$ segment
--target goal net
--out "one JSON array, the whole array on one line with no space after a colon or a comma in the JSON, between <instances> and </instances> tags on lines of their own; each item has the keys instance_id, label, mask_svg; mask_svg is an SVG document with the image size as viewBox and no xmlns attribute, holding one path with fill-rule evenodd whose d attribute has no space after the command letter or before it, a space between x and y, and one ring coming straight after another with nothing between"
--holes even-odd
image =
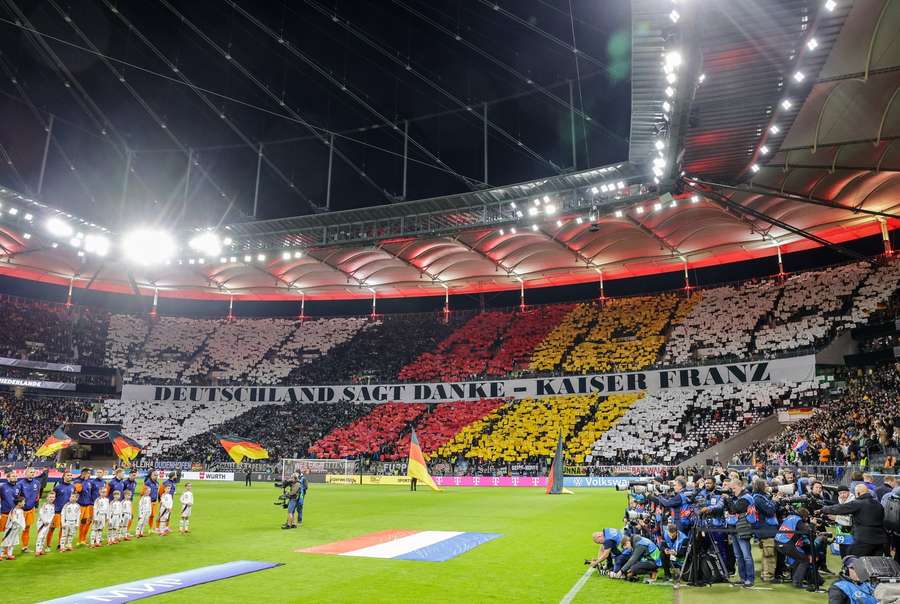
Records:
<instances>
[{"instance_id":1,"label":"goal net","mask_svg":"<svg viewBox=\"0 0 900 604\"><path fill-rule=\"evenodd\" d=\"M282 459L281 478L284 479L291 476L295 472L302 472L307 475L314 474L352 475L358 473L358 460L313 459Z\"/></svg>"}]
</instances>

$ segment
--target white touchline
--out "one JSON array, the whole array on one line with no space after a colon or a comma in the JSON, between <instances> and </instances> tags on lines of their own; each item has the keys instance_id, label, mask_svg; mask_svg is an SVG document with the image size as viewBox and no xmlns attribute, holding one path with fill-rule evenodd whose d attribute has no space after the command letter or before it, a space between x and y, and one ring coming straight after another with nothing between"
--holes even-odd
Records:
<instances>
[{"instance_id":1,"label":"white touchline","mask_svg":"<svg viewBox=\"0 0 900 604\"><path fill-rule=\"evenodd\" d=\"M589 568L562 599L559 604L570 604L594 571L596 570L593 567Z\"/></svg>"}]
</instances>

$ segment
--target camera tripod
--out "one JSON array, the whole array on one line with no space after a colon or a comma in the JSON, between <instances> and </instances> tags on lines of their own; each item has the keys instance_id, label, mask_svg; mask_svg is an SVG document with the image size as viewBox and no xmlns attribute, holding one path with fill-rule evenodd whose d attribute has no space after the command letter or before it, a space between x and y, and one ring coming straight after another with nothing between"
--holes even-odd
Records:
<instances>
[{"instance_id":1,"label":"camera tripod","mask_svg":"<svg viewBox=\"0 0 900 604\"><path fill-rule=\"evenodd\" d=\"M674 587L679 587L684 573L690 569L690 580L689 585L696 586L703 586L708 584L701 579L701 558L699 554L704 539L703 532L709 533L710 529L705 519L698 518L691 529L683 565L675 578ZM711 546L714 551L719 571L725 582L734 585L729 575L721 552L715 541L709 536Z\"/></svg>"}]
</instances>

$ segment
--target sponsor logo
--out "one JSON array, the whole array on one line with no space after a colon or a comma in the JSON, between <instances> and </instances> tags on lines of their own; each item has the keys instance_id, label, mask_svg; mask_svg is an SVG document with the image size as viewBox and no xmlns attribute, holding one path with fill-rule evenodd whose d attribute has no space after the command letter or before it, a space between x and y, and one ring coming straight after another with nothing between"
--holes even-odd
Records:
<instances>
[{"instance_id":1,"label":"sponsor logo","mask_svg":"<svg viewBox=\"0 0 900 604\"><path fill-rule=\"evenodd\" d=\"M86 429L84 430L80 430L77 434L78 437L87 440L104 440L109 438L110 434L107 430L91 429Z\"/></svg>"}]
</instances>

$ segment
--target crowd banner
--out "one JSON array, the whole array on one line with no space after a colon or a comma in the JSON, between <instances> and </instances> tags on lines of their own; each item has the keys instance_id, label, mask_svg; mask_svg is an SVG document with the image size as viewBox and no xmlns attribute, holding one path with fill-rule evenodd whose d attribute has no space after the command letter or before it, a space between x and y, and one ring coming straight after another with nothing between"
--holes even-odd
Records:
<instances>
[{"instance_id":1,"label":"crowd banner","mask_svg":"<svg viewBox=\"0 0 900 604\"><path fill-rule=\"evenodd\" d=\"M71 391L76 391L76 384L73 382L64 382L48 381L28 379L4 377L0 377L0 385L22 388L34 388L50 390Z\"/></svg>"},{"instance_id":2,"label":"crowd banner","mask_svg":"<svg viewBox=\"0 0 900 604\"><path fill-rule=\"evenodd\" d=\"M520 399L562 395L608 394L675 389L700 389L725 385L800 382L812 380L815 376L815 354L788 358L680 368L591 375L445 383L312 386L229 386L219 387L152 385L124 385L121 400L156 402L196 402L211 403L231 401L266 404L305 403L451 402L491 398Z\"/></svg>"},{"instance_id":3,"label":"crowd banner","mask_svg":"<svg viewBox=\"0 0 900 604\"><path fill-rule=\"evenodd\" d=\"M19 359L4 357L0 357L0 365L33 369L55 371L60 372L77 373L81 373L81 365L75 364L65 364Z\"/></svg>"},{"instance_id":4,"label":"crowd banner","mask_svg":"<svg viewBox=\"0 0 900 604\"><path fill-rule=\"evenodd\" d=\"M181 480L217 481L234 481L236 475L232 472L183 471L181 475Z\"/></svg>"}]
</instances>

